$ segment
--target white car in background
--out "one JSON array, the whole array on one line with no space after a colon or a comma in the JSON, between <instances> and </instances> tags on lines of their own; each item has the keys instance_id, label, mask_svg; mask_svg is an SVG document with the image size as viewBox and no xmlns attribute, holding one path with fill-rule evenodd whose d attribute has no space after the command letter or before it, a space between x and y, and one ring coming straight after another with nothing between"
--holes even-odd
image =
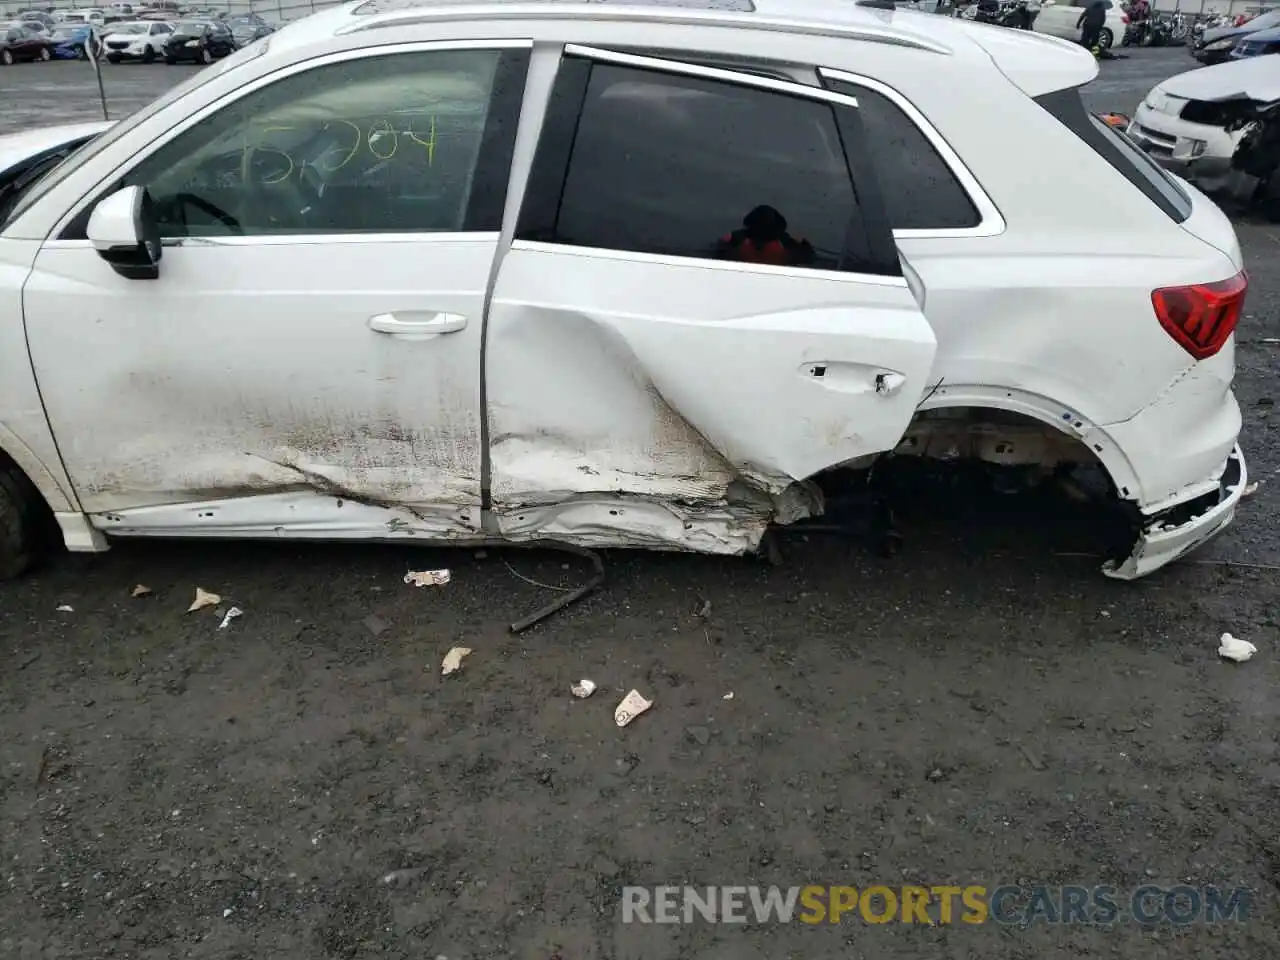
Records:
<instances>
[{"instance_id":1,"label":"white car in background","mask_svg":"<svg viewBox=\"0 0 1280 960\"><path fill-rule=\"evenodd\" d=\"M1230 161L1246 130L1225 128L1241 107L1280 100L1280 63L1273 57L1261 56L1194 69L1160 82L1148 93L1131 118L1127 134L1163 166L1192 180L1206 190L1230 189L1236 178Z\"/></svg>"},{"instance_id":2,"label":"white car in background","mask_svg":"<svg viewBox=\"0 0 1280 960\"><path fill-rule=\"evenodd\" d=\"M174 31L170 23L155 21L140 21L136 22L112 24L102 42L106 59L113 63L133 60L149 63L164 58L164 45Z\"/></svg>"},{"instance_id":3,"label":"white car in background","mask_svg":"<svg viewBox=\"0 0 1280 960\"><path fill-rule=\"evenodd\" d=\"M319 12L201 72L81 148L26 191L0 228L0 570L16 574L30 556L40 515L52 512L69 550L98 551L123 536L361 539L467 544L557 541L582 547L634 547L738 555L758 550L767 529L823 512L823 486L894 455L982 461L1034 481L1081 464L1109 477L1103 505L1118 520L1105 571L1124 580L1148 574L1208 540L1230 523L1247 481L1234 392L1234 332L1248 287L1237 236L1224 213L1086 110L1080 91L1100 69L1089 52L1039 35L833 0L681 0L660 4L369 0ZM1009 129L1038 163L1009 165Z\"/></svg>"},{"instance_id":4,"label":"white car in background","mask_svg":"<svg viewBox=\"0 0 1280 960\"><path fill-rule=\"evenodd\" d=\"M100 9L66 11L62 16L60 22L70 24L88 24L100 30L105 27L105 14Z\"/></svg>"},{"instance_id":5,"label":"white car in background","mask_svg":"<svg viewBox=\"0 0 1280 960\"><path fill-rule=\"evenodd\" d=\"M1079 42L1083 30L1076 24L1091 0L1042 0L1041 8L1033 26L1033 31ZM1108 8L1104 26L1100 35L1099 44L1104 49L1110 48L1123 39L1129 19L1116 0L1107 0Z\"/></svg>"}]
</instances>

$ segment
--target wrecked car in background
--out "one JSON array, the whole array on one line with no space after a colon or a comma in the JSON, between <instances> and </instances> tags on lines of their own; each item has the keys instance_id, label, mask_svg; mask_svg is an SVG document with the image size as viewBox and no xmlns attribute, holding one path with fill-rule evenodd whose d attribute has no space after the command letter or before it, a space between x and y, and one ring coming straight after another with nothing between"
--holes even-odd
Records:
<instances>
[{"instance_id":1,"label":"wrecked car in background","mask_svg":"<svg viewBox=\"0 0 1280 960\"><path fill-rule=\"evenodd\" d=\"M1104 569L1119 579L1148 574L1209 539L1231 521L1246 481L1234 380L1234 331L1248 285L1234 228L1212 201L1165 173L1128 139L1086 110L1079 91L1100 69L1091 54L1058 38L846 3L794 5L786 0L675 0L659 4L370 0L303 19L201 73L91 142L27 191L0 230L0 450L0 551L16 571L41 511L51 509L70 550L101 551L117 536L373 539L468 544L551 540L582 547L635 547L737 555L758 551L768 529L822 513L821 479L896 455L969 460L1040 477L1083 465L1108 478L1102 497L1124 518L1124 538ZM1009 123L1042 163L1008 165Z\"/></svg>"},{"instance_id":2,"label":"wrecked car in background","mask_svg":"<svg viewBox=\"0 0 1280 960\"><path fill-rule=\"evenodd\" d=\"M1241 59L1176 75L1153 88L1136 111L1127 134L1163 166L1184 176L1206 191L1226 193L1239 200L1257 205L1261 212L1273 217L1280 216L1280 178L1274 176L1280 161L1274 130L1277 120L1276 104L1280 104L1280 59L1264 56Z\"/></svg>"}]
</instances>

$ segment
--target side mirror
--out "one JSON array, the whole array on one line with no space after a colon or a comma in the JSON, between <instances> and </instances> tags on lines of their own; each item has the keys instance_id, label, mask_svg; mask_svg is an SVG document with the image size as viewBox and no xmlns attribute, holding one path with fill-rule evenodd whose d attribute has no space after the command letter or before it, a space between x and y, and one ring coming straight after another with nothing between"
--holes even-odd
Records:
<instances>
[{"instance_id":1,"label":"side mirror","mask_svg":"<svg viewBox=\"0 0 1280 960\"><path fill-rule=\"evenodd\" d=\"M158 224L153 215L151 198L142 186L128 186L106 197L97 204L87 224L86 233L98 254L120 275L128 279L158 279L162 247Z\"/></svg>"}]
</instances>

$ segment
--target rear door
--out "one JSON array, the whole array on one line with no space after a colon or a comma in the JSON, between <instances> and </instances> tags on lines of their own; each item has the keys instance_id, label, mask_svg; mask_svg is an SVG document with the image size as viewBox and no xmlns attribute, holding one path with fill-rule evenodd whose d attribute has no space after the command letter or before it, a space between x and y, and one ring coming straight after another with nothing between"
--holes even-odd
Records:
<instances>
[{"instance_id":1,"label":"rear door","mask_svg":"<svg viewBox=\"0 0 1280 960\"><path fill-rule=\"evenodd\" d=\"M903 272L873 172L861 145L856 100L830 91L722 69L570 46L561 63L510 251L502 262L487 320L486 364L491 496L502 525L504 510L593 494L722 503L736 483L772 494L829 466L895 447L926 389L937 344Z\"/></svg>"}]
</instances>

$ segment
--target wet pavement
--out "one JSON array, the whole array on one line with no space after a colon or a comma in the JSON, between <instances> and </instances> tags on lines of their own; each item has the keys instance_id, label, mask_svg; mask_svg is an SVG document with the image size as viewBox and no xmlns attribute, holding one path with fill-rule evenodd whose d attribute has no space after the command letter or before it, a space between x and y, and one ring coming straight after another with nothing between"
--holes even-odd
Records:
<instances>
[{"instance_id":1,"label":"wet pavement","mask_svg":"<svg viewBox=\"0 0 1280 960\"><path fill-rule=\"evenodd\" d=\"M904 549L892 560L829 538L788 541L783 564L691 557L610 554L607 584L580 605L516 638L505 625L589 575L579 560L543 553L301 545L124 544L103 557L67 557L0 591L0 957L384 958L861 958L1272 957L1280 955L1276 573L1279 449L1270 429L1280 322L1280 226L1239 222L1252 287L1238 352L1244 448L1260 487L1229 532L1206 553L1137 584L1113 583L1097 572L1080 518L1064 505L959 490L903 505ZM1241 924L956 924L622 925L618 908L625 885L1111 885L1123 899L1141 884L1248 887L1252 912ZM96 84L86 64L0 68L0 128L95 116ZM1192 65L1184 51L1144 50L1103 67L1090 107L1130 112L1153 82ZM190 71L159 65L104 67L109 104L123 114ZM246 611L223 631L214 612L184 613L198 585ZM1244 666L1220 663L1214 651L1224 629L1257 643L1261 653ZM624 731L613 726L612 707L633 686L656 704ZM400 582L406 568L452 568L448 586L415 590ZM458 676L440 678L439 659L455 644L474 649ZM592 699L576 701L566 691L582 675L601 685Z\"/></svg>"}]
</instances>

